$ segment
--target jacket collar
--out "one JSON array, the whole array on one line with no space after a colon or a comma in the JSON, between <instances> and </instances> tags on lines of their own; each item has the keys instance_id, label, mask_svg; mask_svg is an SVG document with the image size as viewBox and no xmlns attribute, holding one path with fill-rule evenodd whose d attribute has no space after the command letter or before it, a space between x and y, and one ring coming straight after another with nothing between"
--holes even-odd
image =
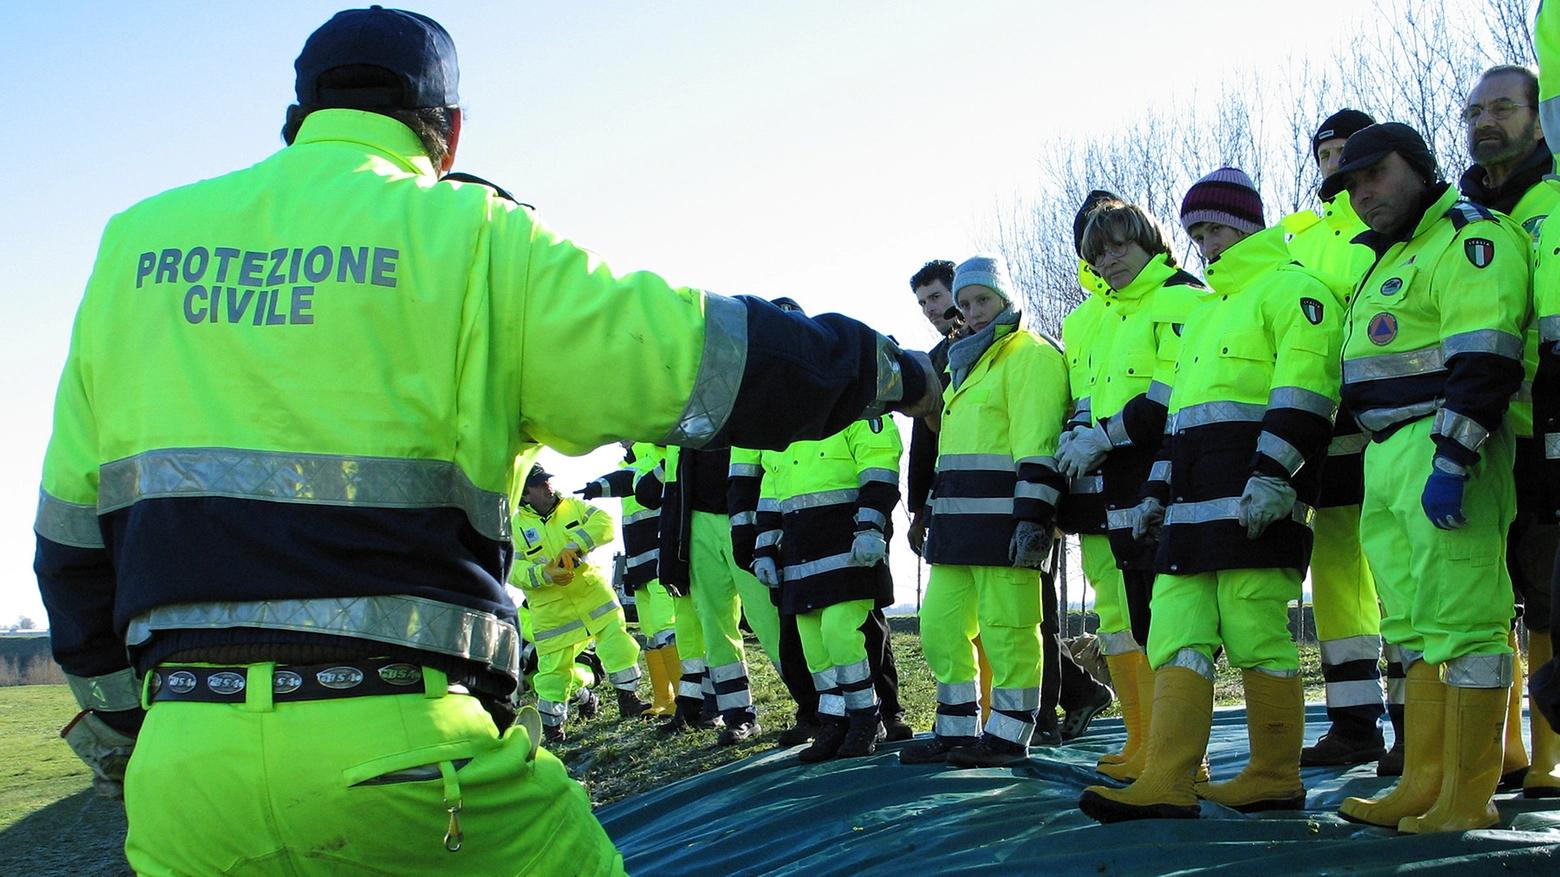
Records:
<instances>
[{"instance_id":1,"label":"jacket collar","mask_svg":"<svg viewBox=\"0 0 1560 877\"><path fill-rule=\"evenodd\" d=\"M1209 285L1215 293L1226 296L1238 293L1258 277L1279 266L1292 262L1285 241L1285 228L1281 225L1277 225L1251 235L1237 242L1206 267L1205 275Z\"/></svg>"},{"instance_id":2,"label":"jacket collar","mask_svg":"<svg viewBox=\"0 0 1560 877\"><path fill-rule=\"evenodd\" d=\"M1554 157L1544 139L1540 138L1534 150L1501 186L1492 188L1486 185L1486 175L1483 166L1476 164L1469 167L1460 178L1459 187L1465 199L1481 206L1509 214L1532 187L1540 184L1545 176L1554 171Z\"/></svg>"},{"instance_id":3,"label":"jacket collar","mask_svg":"<svg viewBox=\"0 0 1560 877\"><path fill-rule=\"evenodd\" d=\"M1440 221L1459 199L1460 195L1457 189L1444 182L1440 182L1432 185L1426 196L1426 206L1418 220L1412 227L1411 232L1394 238L1373 230L1368 230L1355 237L1352 242L1364 244L1371 247L1379 256L1384 254L1392 245L1419 237Z\"/></svg>"},{"instance_id":4,"label":"jacket collar","mask_svg":"<svg viewBox=\"0 0 1560 877\"><path fill-rule=\"evenodd\" d=\"M1149 292L1162 286L1164 282L1177 273L1178 269L1168 265L1168 254L1159 254L1152 257L1129 284L1121 290L1116 291L1115 295L1124 301L1137 301Z\"/></svg>"},{"instance_id":5,"label":"jacket collar","mask_svg":"<svg viewBox=\"0 0 1560 877\"><path fill-rule=\"evenodd\" d=\"M295 139L295 145L331 142L355 144L390 161L406 172L422 176L435 176L435 171L420 140L408 127L390 117L370 112L346 109L327 109L313 112L304 120Z\"/></svg>"}]
</instances>

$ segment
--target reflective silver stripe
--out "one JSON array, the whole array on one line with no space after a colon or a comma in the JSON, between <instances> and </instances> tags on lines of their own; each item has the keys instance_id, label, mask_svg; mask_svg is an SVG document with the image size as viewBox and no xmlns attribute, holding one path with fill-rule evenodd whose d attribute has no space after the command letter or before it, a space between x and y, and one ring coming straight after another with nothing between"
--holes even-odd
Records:
<instances>
[{"instance_id":1,"label":"reflective silver stripe","mask_svg":"<svg viewBox=\"0 0 1560 877\"><path fill-rule=\"evenodd\" d=\"M1366 634L1335 640L1327 640L1319 642L1320 660L1325 665L1339 665L1347 662L1366 660L1374 662L1381 658L1382 645L1380 636Z\"/></svg>"},{"instance_id":2,"label":"reflective silver stripe","mask_svg":"<svg viewBox=\"0 0 1560 877\"><path fill-rule=\"evenodd\" d=\"M709 667L709 678L715 683L719 683L740 680L746 683L748 675L748 671L744 660Z\"/></svg>"},{"instance_id":3,"label":"reflective silver stripe","mask_svg":"<svg viewBox=\"0 0 1560 877\"><path fill-rule=\"evenodd\" d=\"M593 610L589 613L589 617L593 620L598 619L614 611L621 610L621 604L614 598Z\"/></svg>"},{"instance_id":4,"label":"reflective silver stripe","mask_svg":"<svg viewBox=\"0 0 1560 877\"><path fill-rule=\"evenodd\" d=\"M871 667L867 658L851 664L836 666L835 671L837 679L842 686L863 682L871 678Z\"/></svg>"},{"instance_id":5,"label":"reflective silver stripe","mask_svg":"<svg viewBox=\"0 0 1560 877\"><path fill-rule=\"evenodd\" d=\"M1043 467L1053 471L1058 471L1058 464L1055 456L1033 456L1017 459L1014 464L1014 472L1026 465L1034 465Z\"/></svg>"},{"instance_id":6,"label":"reflective silver stripe","mask_svg":"<svg viewBox=\"0 0 1560 877\"><path fill-rule=\"evenodd\" d=\"M1201 524L1224 520L1237 521L1240 501L1238 497L1227 497L1197 502L1180 502L1171 504L1166 511L1164 525L1188 525ZM1314 510L1303 502L1296 502L1288 517L1309 527L1314 516Z\"/></svg>"},{"instance_id":7,"label":"reflective silver stripe","mask_svg":"<svg viewBox=\"0 0 1560 877\"><path fill-rule=\"evenodd\" d=\"M716 693L716 708L723 712L751 707L753 703L750 687L745 687L736 691L727 693Z\"/></svg>"},{"instance_id":8,"label":"reflective silver stripe","mask_svg":"<svg viewBox=\"0 0 1560 877\"><path fill-rule=\"evenodd\" d=\"M756 547L767 547L779 544L783 531L777 529L763 530L758 534L755 544Z\"/></svg>"},{"instance_id":9,"label":"reflective silver stripe","mask_svg":"<svg viewBox=\"0 0 1560 877\"><path fill-rule=\"evenodd\" d=\"M1373 706L1380 708L1385 699L1381 679L1371 679L1325 683L1325 696L1328 707Z\"/></svg>"},{"instance_id":10,"label":"reflective silver stripe","mask_svg":"<svg viewBox=\"0 0 1560 877\"><path fill-rule=\"evenodd\" d=\"M490 540L509 539L508 499L504 494L480 489L473 484L459 466L449 461L298 453L221 448L157 449L102 465L100 472L99 512L105 514L146 499L170 497L226 497L316 505L385 508L461 508L475 529Z\"/></svg>"},{"instance_id":11,"label":"reflective silver stripe","mask_svg":"<svg viewBox=\"0 0 1560 877\"><path fill-rule=\"evenodd\" d=\"M658 560L658 548L628 557L627 563L630 568L635 567Z\"/></svg>"},{"instance_id":12,"label":"reflective silver stripe","mask_svg":"<svg viewBox=\"0 0 1560 877\"><path fill-rule=\"evenodd\" d=\"M636 663L625 669L608 673L608 681L616 688L633 692L642 676Z\"/></svg>"},{"instance_id":13,"label":"reflective silver stripe","mask_svg":"<svg viewBox=\"0 0 1560 877\"><path fill-rule=\"evenodd\" d=\"M563 625L534 633L534 641L539 644L544 641L550 639L584 628L584 622L580 620L574 620Z\"/></svg>"},{"instance_id":14,"label":"reflective silver stripe","mask_svg":"<svg viewBox=\"0 0 1560 877\"><path fill-rule=\"evenodd\" d=\"M566 704L554 702L539 698L536 704L536 708L541 716L544 725L557 726L562 725L567 713Z\"/></svg>"},{"instance_id":15,"label":"reflective silver stripe","mask_svg":"<svg viewBox=\"0 0 1560 877\"><path fill-rule=\"evenodd\" d=\"M868 660L864 659L854 664L836 667L840 686L860 686L845 689L843 694L845 706L848 710L871 709L877 702L876 691L869 681L871 676Z\"/></svg>"},{"instance_id":16,"label":"reflective silver stripe","mask_svg":"<svg viewBox=\"0 0 1560 877\"><path fill-rule=\"evenodd\" d=\"M760 498L757 510L761 513L769 512L780 513L781 508L779 500L775 498Z\"/></svg>"},{"instance_id":17,"label":"reflective silver stripe","mask_svg":"<svg viewBox=\"0 0 1560 877\"><path fill-rule=\"evenodd\" d=\"M705 292L705 326L702 354L690 397L676 425L656 444L700 447L708 441L726 424L739 392L748 352L747 307L739 300Z\"/></svg>"},{"instance_id":18,"label":"reflective silver stripe","mask_svg":"<svg viewBox=\"0 0 1560 877\"><path fill-rule=\"evenodd\" d=\"M1041 696L1039 687L1030 688L993 688L991 695L991 709L1013 711L1026 711L1039 709Z\"/></svg>"},{"instance_id":19,"label":"reflective silver stripe","mask_svg":"<svg viewBox=\"0 0 1560 877\"><path fill-rule=\"evenodd\" d=\"M934 514L945 515L967 514L972 515L1011 515L1014 508L1012 497L994 498L934 497L932 502Z\"/></svg>"},{"instance_id":20,"label":"reflective silver stripe","mask_svg":"<svg viewBox=\"0 0 1560 877\"><path fill-rule=\"evenodd\" d=\"M631 513L625 516L622 521L623 525L631 525L642 521L657 518L661 510L645 508Z\"/></svg>"},{"instance_id":21,"label":"reflective silver stripe","mask_svg":"<svg viewBox=\"0 0 1560 877\"><path fill-rule=\"evenodd\" d=\"M548 583L544 577L543 572L543 567L539 565L533 565L528 568L527 573L530 582L530 586L534 588L540 588L545 587Z\"/></svg>"},{"instance_id":22,"label":"reflective silver stripe","mask_svg":"<svg viewBox=\"0 0 1560 877\"><path fill-rule=\"evenodd\" d=\"M1541 341L1546 342L1560 341L1560 315L1552 315L1539 318L1538 324Z\"/></svg>"},{"instance_id":23,"label":"reflective silver stripe","mask_svg":"<svg viewBox=\"0 0 1560 877\"><path fill-rule=\"evenodd\" d=\"M1211 682L1215 681L1214 663L1209 657L1192 648L1183 647L1167 662L1158 669L1166 667L1181 667L1195 671Z\"/></svg>"},{"instance_id":24,"label":"reflective silver stripe","mask_svg":"<svg viewBox=\"0 0 1560 877\"><path fill-rule=\"evenodd\" d=\"M588 551L593 550L596 546L595 540L590 535L583 527L578 527L570 533L571 537L581 543L580 547ZM591 517L587 515L587 520Z\"/></svg>"},{"instance_id":25,"label":"reflective silver stripe","mask_svg":"<svg viewBox=\"0 0 1560 877\"><path fill-rule=\"evenodd\" d=\"M1216 401L1192 405L1181 409L1171 415L1169 419L1171 431L1180 431L1216 423L1235 422L1260 422L1265 415L1267 408L1262 404L1225 401Z\"/></svg>"},{"instance_id":26,"label":"reflective silver stripe","mask_svg":"<svg viewBox=\"0 0 1560 877\"><path fill-rule=\"evenodd\" d=\"M953 705L964 704L978 701L979 691L976 681L958 683L936 683L936 703Z\"/></svg>"},{"instance_id":27,"label":"reflective silver stripe","mask_svg":"<svg viewBox=\"0 0 1560 877\"><path fill-rule=\"evenodd\" d=\"M1284 679L1297 677L1300 672L1298 668L1281 670L1264 668L1256 667L1258 668L1251 668L1251 672L1260 673L1271 677Z\"/></svg>"},{"instance_id":28,"label":"reflective silver stripe","mask_svg":"<svg viewBox=\"0 0 1560 877\"><path fill-rule=\"evenodd\" d=\"M1015 499L1036 499L1055 506L1060 498L1060 491L1052 486L1023 481L1018 481L1015 486Z\"/></svg>"},{"instance_id":29,"label":"reflective silver stripe","mask_svg":"<svg viewBox=\"0 0 1560 877\"><path fill-rule=\"evenodd\" d=\"M985 730L991 735L1012 743L1022 746L1027 746L1032 736L1035 726L1032 722L1024 722L993 710L988 719Z\"/></svg>"},{"instance_id":30,"label":"reflective silver stripe","mask_svg":"<svg viewBox=\"0 0 1560 877\"><path fill-rule=\"evenodd\" d=\"M757 511L744 511L730 515L730 522L733 527L756 525L757 519Z\"/></svg>"},{"instance_id":31,"label":"reflective silver stripe","mask_svg":"<svg viewBox=\"0 0 1560 877\"><path fill-rule=\"evenodd\" d=\"M897 486L899 482L899 476L896 470L884 468L867 468L858 473L858 484L863 487L872 482L886 483Z\"/></svg>"},{"instance_id":32,"label":"reflective silver stripe","mask_svg":"<svg viewBox=\"0 0 1560 877\"><path fill-rule=\"evenodd\" d=\"M1518 391L1512 395L1512 402L1532 404L1533 399L1533 380L1523 380L1520 385Z\"/></svg>"},{"instance_id":33,"label":"reflective silver stripe","mask_svg":"<svg viewBox=\"0 0 1560 877\"><path fill-rule=\"evenodd\" d=\"M751 463L731 463L729 466L728 477L734 478L751 477L762 477L763 471L761 464Z\"/></svg>"},{"instance_id":34,"label":"reflective silver stripe","mask_svg":"<svg viewBox=\"0 0 1560 877\"><path fill-rule=\"evenodd\" d=\"M37 534L56 543L79 548L100 549L105 547L99 526L97 506L67 502L56 498L41 490L34 528Z\"/></svg>"},{"instance_id":35,"label":"reflective silver stripe","mask_svg":"<svg viewBox=\"0 0 1560 877\"><path fill-rule=\"evenodd\" d=\"M1172 472L1172 463L1168 460L1156 460L1150 469L1149 480L1167 483L1171 482Z\"/></svg>"},{"instance_id":36,"label":"reflective silver stripe","mask_svg":"<svg viewBox=\"0 0 1560 877\"><path fill-rule=\"evenodd\" d=\"M1523 358L1523 339L1519 336L1494 329L1481 329L1452 335L1444 339L1442 343L1447 359L1466 353L1485 353L1519 361Z\"/></svg>"},{"instance_id":37,"label":"reflective silver stripe","mask_svg":"<svg viewBox=\"0 0 1560 877\"><path fill-rule=\"evenodd\" d=\"M1156 380L1151 382L1150 386L1144 395L1150 401L1167 406L1170 400L1173 388Z\"/></svg>"},{"instance_id":38,"label":"reflective silver stripe","mask_svg":"<svg viewBox=\"0 0 1560 877\"><path fill-rule=\"evenodd\" d=\"M159 607L133 618L127 627L126 644L134 646L148 641L155 631L183 629L222 629L242 627L327 634L409 647L481 663L517 678L520 636L517 627L491 614L425 598L402 595L384 595L371 597L184 604Z\"/></svg>"},{"instance_id":39,"label":"reflective silver stripe","mask_svg":"<svg viewBox=\"0 0 1560 877\"><path fill-rule=\"evenodd\" d=\"M1547 459L1560 459L1560 433L1544 433L1544 441L1545 455Z\"/></svg>"},{"instance_id":40,"label":"reflective silver stripe","mask_svg":"<svg viewBox=\"0 0 1560 877\"><path fill-rule=\"evenodd\" d=\"M861 419L867 419L881 415L888 410L896 403L903 401L905 389L898 359L900 348L884 336L878 335L876 352L877 392L875 400L862 412Z\"/></svg>"},{"instance_id":41,"label":"reflective silver stripe","mask_svg":"<svg viewBox=\"0 0 1560 877\"><path fill-rule=\"evenodd\" d=\"M1078 415L1088 416L1092 411L1092 397L1083 397L1075 399L1073 403L1074 407L1073 414L1074 419L1078 419Z\"/></svg>"},{"instance_id":42,"label":"reflective silver stripe","mask_svg":"<svg viewBox=\"0 0 1560 877\"><path fill-rule=\"evenodd\" d=\"M787 514L803 510L838 505L855 503L859 494L859 488L852 487L813 493L803 494L780 500L779 507L781 512Z\"/></svg>"},{"instance_id":43,"label":"reflective silver stripe","mask_svg":"<svg viewBox=\"0 0 1560 877\"><path fill-rule=\"evenodd\" d=\"M655 632L649 639L649 649L654 650L662 648L675 643L675 628L668 628L663 630Z\"/></svg>"},{"instance_id":44,"label":"reflective silver stripe","mask_svg":"<svg viewBox=\"0 0 1560 877\"><path fill-rule=\"evenodd\" d=\"M1358 432L1335 436L1330 443L1327 452L1329 456L1348 456L1362 453L1371 440L1368 433Z\"/></svg>"},{"instance_id":45,"label":"reflective silver stripe","mask_svg":"<svg viewBox=\"0 0 1560 877\"><path fill-rule=\"evenodd\" d=\"M1501 654L1466 655L1450 659L1444 665L1444 679L1447 686L1460 688L1510 688L1514 680L1514 659L1511 652Z\"/></svg>"},{"instance_id":46,"label":"reflective silver stripe","mask_svg":"<svg viewBox=\"0 0 1560 877\"><path fill-rule=\"evenodd\" d=\"M115 712L138 708L141 704L142 681L131 668L127 668L116 672L94 677L82 677L66 674L67 683L78 704L82 709Z\"/></svg>"},{"instance_id":47,"label":"reflective silver stripe","mask_svg":"<svg viewBox=\"0 0 1560 877\"><path fill-rule=\"evenodd\" d=\"M941 737L977 737L980 732L979 716L950 715L937 712L934 719L933 733Z\"/></svg>"},{"instance_id":48,"label":"reflective silver stripe","mask_svg":"<svg viewBox=\"0 0 1560 877\"><path fill-rule=\"evenodd\" d=\"M1392 409L1373 409L1357 414L1356 419L1363 428L1373 433L1383 431L1399 423L1410 421L1432 414L1439 408L1444 400L1438 398Z\"/></svg>"},{"instance_id":49,"label":"reflective silver stripe","mask_svg":"<svg viewBox=\"0 0 1560 877\"><path fill-rule=\"evenodd\" d=\"M782 571L782 579L786 582L799 581L809 577L831 571L848 568L854 565L852 561L852 554L847 552L810 561L800 564L785 566Z\"/></svg>"},{"instance_id":50,"label":"reflective silver stripe","mask_svg":"<svg viewBox=\"0 0 1560 877\"><path fill-rule=\"evenodd\" d=\"M828 669L830 670L810 673L816 691L820 694L826 693L836 687L836 681L833 668Z\"/></svg>"},{"instance_id":51,"label":"reflective silver stripe","mask_svg":"<svg viewBox=\"0 0 1560 877\"><path fill-rule=\"evenodd\" d=\"M846 707L844 698L839 694L835 693L825 694L820 693L818 710L820 714L842 718L846 716Z\"/></svg>"},{"instance_id":52,"label":"reflective silver stripe","mask_svg":"<svg viewBox=\"0 0 1560 877\"><path fill-rule=\"evenodd\" d=\"M876 526L880 530L886 529L888 521L886 516L878 510L870 508L862 507L857 510L855 514L855 521Z\"/></svg>"},{"instance_id":53,"label":"reflective silver stripe","mask_svg":"<svg viewBox=\"0 0 1560 877\"><path fill-rule=\"evenodd\" d=\"M1131 530L1136 519L1135 508L1130 507L1122 509L1107 509L1107 528L1113 530Z\"/></svg>"},{"instance_id":54,"label":"reflective silver stripe","mask_svg":"<svg viewBox=\"0 0 1560 877\"><path fill-rule=\"evenodd\" d=\"M1303 466L1305 459L1302 453L1288 442L1280 437L1270 432L1264 431L1259 436L1257 447L1258 452L1271 458L1286 470L1291 477Z\"/></svg>"},{"instance_id":55,"label":"reflective silver stripe","mask_svg":"<svg viewBox=\"0 0 1560 877\"><path fill-rule=\"evenodd\" d=\"M1131 440L1119 414L1110 417L1103 421L1105 434L1113 447L1125 447L1133 445Z\"/></svg>"},{"instance_id":56,"label":"reflective silver stripe","mask_svg":"<svg viewBox=\"0 0 1560 877\"><path fill-rule=\"evenodd\" d=\"M1488 438L1488 430L1471 418L1446 408L1441 408L1436 412L1432 434L1449 438L1471 451L1477 451Z\"/></svg>"},{"instance_id":57,"label":"reflective silver stripe","mask_svg":"<svg viewBox=\"0 0 1560 877\"><path fill-rule=\"evenodd\" d=\"M1398 378L1445 371L1445 356L1441 345L1416 350L1343 360L1343 383L1348 384L1376 380Z\"/></svg>"},{"instance_id":58,"label":"reflective silver stripe","mask_svg":"<svg viewBox=\"0 0 1560 877\"><path fill-rule=\"evenodd\" d=\"M1096 474L1094 475L1085 475L1071 481L1070 486L1070 492L1074 494L1098 494L1103 492L1103 475Z\"/></svg>"},{"instance_id":59,"label":"reflective silver stripe","mask_svg":"<svg viewBox=\"0 0 1560 877\"><path fill-rule=\"evenodd\" d=\"M1289 408L1305 411L1332 420L1337 410L1339 404L1323 394L1297 387L1277 387L1270 392L1268 409Z\"/></svg>"},{"instance_id":60,"label":"reflective silver stripe","mask_svg":"<svg viewBox=\"0 0 1560 877\"><path fill-rule=\"evenodd\" d=\"M681 671L684 676L702 676L708 668L707 660L704 658L680 658L680 663Z\"/></svg>"},{"instance_id":61,"label":"reflective silver stripe","mask_svg":"<svg viewBox=\"0 0 1560 877\"><path fill-rule=\"evenodd\" d=\"M1142 650L1131 631L1126 630L1117 632L1097 632L1097 638L1103 654L1110 656L1119 656Z\"/></svg>"},{"instance_id":62,"label":"reflective silver stripe","mask_svg":"<svg viewBox=\"0 0 1560 877\"><path fill-rule=\"evenodd\" d=\"M988 454L941 454L937 461L936 468L938 472L953 471L989 470L1016 471L1014 458L1010 455Z\"/></svg>"}]
</instances>

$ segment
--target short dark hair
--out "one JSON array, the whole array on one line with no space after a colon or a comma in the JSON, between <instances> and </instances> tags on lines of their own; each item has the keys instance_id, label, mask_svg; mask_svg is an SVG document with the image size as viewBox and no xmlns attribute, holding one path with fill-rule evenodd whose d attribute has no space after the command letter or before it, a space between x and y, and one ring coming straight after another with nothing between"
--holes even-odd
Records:
<instances>
[{"instance_id":1,"label":"short dark hair","mask_svg":"<svg viewBox=\"0 0 1560 877\"><path fill-rule=\"evenodd\" d=\"M1097 265L1106 248L1117 244L1136 243L1151 256L1167 255L1167 264L1174 268L1176 261L1163 228L1148 212L1138 205L1118 202L1107 202L1091 214L1083 232L1080 248L1083 257L1090 266Z\"/></svg>"},{"instance_id":2,"label":"short dark hair","mask_svg":"<svg viewBox=\"0 0 1560 877\"><path fill-rule=\"evenodd\" d=\"M914 291L939 280L951 290L955 272L955 263L948 260L933 260L928 262L910 278L910 288Z\"/></svg>"},{"instance_id":3,"label":"short dark hair","mask_svg":"<svg viewBox=\"0 0 1560 877\"><path fill-rule=\"evenodd\" d=\"M412 130L422 144L430 160L437 167L449 153L449 139L453 131L453 114L459 107L402 108L384 105L383 98L386 90L392 92L392 104L403 86L392 70L370 65L350 65L331 69L320 75L319 82L324 87L350 92L356 90L366 96L359 106L350 97L327 104L293 104L288 107L281 135L287 146L294 142L305 118L315 111L335 108L356 109L381 114L400 122Z\"/></svg>"},{"instance_id":4,"label":"short dark hair","mask_svg":"<svg viewBox=\"0 0 1560 877\"><path fill-rule=\"evenodd\" d=\"M1520 77L1524 80L1525 94L1525 99L1536 115L1538 111L1539 99L1539 81L1537 75L1529 68L1522 65L1504 64L1490 67L1479 76L1478 83L1499 75L1512 75Z\"/></svg>"}]
</instances>

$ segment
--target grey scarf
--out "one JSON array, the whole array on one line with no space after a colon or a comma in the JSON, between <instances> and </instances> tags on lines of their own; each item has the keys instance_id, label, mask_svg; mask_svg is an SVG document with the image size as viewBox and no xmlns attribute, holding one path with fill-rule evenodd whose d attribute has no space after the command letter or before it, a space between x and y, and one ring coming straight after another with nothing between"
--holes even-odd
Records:
<instances>
[{"instance_id":1,"label":"grey scarf","mask_svg":"<svg viewBox=\"0 0 1560 877\"><path fill-rule=\"evenodd\" d=\"M949 350L949 369L952 379L952 387L957 391L973 367L999 337L1004 337L1019 327L1023 315L1012 304L985 327L973 335L954 343Z\"/></svg>"}]
</instances>

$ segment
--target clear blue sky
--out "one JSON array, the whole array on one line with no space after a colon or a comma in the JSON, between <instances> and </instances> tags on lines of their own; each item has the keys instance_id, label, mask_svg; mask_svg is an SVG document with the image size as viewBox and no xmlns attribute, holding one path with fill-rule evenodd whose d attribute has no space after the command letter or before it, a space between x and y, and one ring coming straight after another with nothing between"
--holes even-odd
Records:
<instances>
[{"instance_id":1,"label":"clear blue sky","mask_svg":"<svg viewBox=\"0 0 1560 877\"><path fill-rule=\"evenodd\" d=\"M442 21L459 46L467 120L456 167L494 180L539 208L551 225L604 256L616 270L651 269L679 282L723 292L795 297L812 312L832 310L857 316L915 346L933 341L904 282L926 259L967 257L995 204L1031 178L1035 153L1046 134L1102 132L1157 102L1240 67L1325 48L1363 4L1334 0L1282 5L1230 0L1051 2L597 2L428 2L412 7ZM30 569L38 478L70 325L105 220L144 196L256 162L278 148L284 108L292 101L293 60L307 35L341 6L322 2L7 3L0 11L0 80L10 104L13 170L0 203L0 375L0 451L0 624L23 614L44 621ZM566 487L609 468L619 455L611 449L577 462L544 457ZM914 593L914 566L898 571L902 592Z\"/></svg>"}]
</instances>

